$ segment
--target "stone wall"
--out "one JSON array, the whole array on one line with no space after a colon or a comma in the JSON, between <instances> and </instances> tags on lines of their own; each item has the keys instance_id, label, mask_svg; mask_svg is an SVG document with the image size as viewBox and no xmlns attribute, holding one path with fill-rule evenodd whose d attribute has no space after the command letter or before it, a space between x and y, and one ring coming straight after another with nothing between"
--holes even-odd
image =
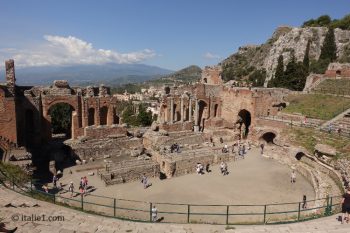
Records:
<instances>
[{"instance_id":1,"label":"stone wall","mask_svg":"<svg viewBox=\"0 0 350 233\"><path fill-rule=\"evenodd\" d=\"M112 125L110 126L89 126L85 128L84 129L84 136L91 138L97 139L101 139L105 138L109 136L118 135L122 135L126 136L127 134L127 129L124 127L117 125Z\"/></svg>"}]
</instances>

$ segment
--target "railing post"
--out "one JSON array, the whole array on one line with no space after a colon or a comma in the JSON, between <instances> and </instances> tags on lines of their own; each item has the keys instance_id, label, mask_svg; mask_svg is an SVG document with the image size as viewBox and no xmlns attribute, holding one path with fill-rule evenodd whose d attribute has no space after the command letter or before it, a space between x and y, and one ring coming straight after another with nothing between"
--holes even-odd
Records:
<instances>
[{"instance_id":1,"label":"railing post","mask_svg":"<svg viewBox=\"0 0 350 233\"><path fill-rule=\"evenodd\" d=\"M32 196L32 190L33 192L32 185L33 187L32 177L30 180L30 188L31 194Z\"/></svg>"},{"instance_id":2,"label":"railing post","mask_svg":"<svg viewBox=\"0 0 350 233\"><path fill-rule=\"evenodd\" d=\"M150 215L150 222L152 222L152 203L150 203L149 211Z\"/></svg>"},{"instance_id":3,"label":"railing post","mask_svg":"<svg viewBox=\"0 0 350 233\"><path fill-rule=\"evenodd\" d=\"M328 194L326 198L327 202L325 210L325 213L324 213L327 217L329 214L329 197Z\"/></svg>"},{"instance_id":4,"label":"railing post","mask_svg":"<svg viewBox=\"0 0 350 233\"><path fill-rule=\"evenodd\" d=\"M301 208L301 204L299 201L298 210L298 217L297 219L299 222L300 218L300 212Z\"/></svg>"},{"instance_id":5,"label":"railing post","mask_svg":"<svg viewBox=\"0 0 350 233\"><path fill-rule=\"evenodd\" d=\"M81 209L84 210L84 199L82 193L81 196Z\"/></svg>"},{"instance_id":6,"label":"railing post","mask_svg":"<svg viewBox=\"0 0 350 233\"><path fill-rule=\"evenodd\" d=\"M332 207L333 201L333 197L330 197L329 210L329 215L333 214L332 213Z\"/></svg>"},{"instance_id":7,"label":"railing post","mask_svg":"<svg viewBox=\"0 0 350 233\"><path fill-rule=\"evenodd\" d=\"M188 205L187 216L187 223L191 222L190 221L190 205Z\"/></svg>"},{"instance_id":8,"label":"railing post","mask_svg":"<svg viewBox=\"0 0 350 233\"><path fill-rule=\"evenodd\" d=\"M263 219L264 223L265 225L266 223L266 213L267 205L264 205L264 221Z\"/></svg>"},{"instance_id":9,"label":"railing post","mask_svg":"<svg viewBox=\"0 0 350 233\"><path fill-rule=\"evenodd\" d=\"M56 204L56 196L57 195L53 194L53 203Z\"/></svg>"},{"instance_id":10,"label":"railing post","mask_svg":"<svg viewBox=\"0 0 350 233\"><path fill-rule=\"evenodd\" d=\"M15 181L14 180L15 178L13 176L12 181L12 189L14 190Z\"/></svg>"},{"instance_id":11,"label":"railing post","mask_svg":"<svg viewBox=\"0 0 350 233\"><path fill-rule=\"evenodd\" d=\"M114 198L114 217L116 217L116 198Z\"/></svg>"},{"instance_id":12,"label":"railing post","mask_svg":"<svg viewBox=\"0 0 350 233\"><path fill-rule=\"evenodd\" d=\"M228 225L229 219L229 205L227 205L226 216L226 225Z\"/></svg>"}]
</instances>

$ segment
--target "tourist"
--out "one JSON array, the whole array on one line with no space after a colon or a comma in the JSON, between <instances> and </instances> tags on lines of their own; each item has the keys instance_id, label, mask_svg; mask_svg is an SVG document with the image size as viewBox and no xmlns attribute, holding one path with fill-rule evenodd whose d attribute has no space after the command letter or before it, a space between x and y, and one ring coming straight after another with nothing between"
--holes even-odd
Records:
<instances>
[{"instance_id":1,"label":"tourist","mask_svg":"<svg viewBox=\"0 0 350 233\"><path fill-rule=\"evenodd\" d=\"M222 145L223 141L223 138L221 136L220 138L220 142Z\"/></svg>"},{"instance_id":2,"label":"tourist","mask_svg":"<svg viewBox=\"0 0 350 233\"><path fill-rule=\"evenodd\" d=\"M227 165L223 160L220 165L220 170L223 176L224 174L224 176L227 175L228 175Z\"/></svg>"},{"instance_id":3,"label":"tourist","mask_svg":"<svg viewBox=\"0 0 350 233\"><path fill-rule=\"evenodd\" d=\"M203 175L204 173L204 167L201 163L197 163L196 170L197 174Z\"/></svg>"},{"instance_id":4,"label":"tourist","mask_svg":"<svg viewBox=\"0 0 350 233\"><path fill-rule=\"evenodd\" d=\"M261 143L260 145L261 151L261 155L263 155L264 149L264 143Z\"/></svg>"},{"instance_id":5,"label":"tourist","mask_svg":"<svg viewBox=\"0 0 350 233\"><path fill-rule=\"evenodd\" d=\"M211 172L210 168L210 164L208 164L210 163L206 164L206 171L207 173Z\"/></svg>"},{"instance_id":6,"label":"tourist","mask_svg":"<svg viewBox=\"0 0 350 233\"><path fill-rule=\"evenodd\" d=\"M74 191L74 186L73 181L71 181L69 186L68 190L71 194L71 197L73 197Z\"/></svg>"},{"instance_id":7,"label":"tourist","mask_svg":"<svg viewBox=\"0 0 350 233\"><path fill-rule=\"evenodd\" d=\"M157 209L154 205L151 210L152 214L152 222L156 222L157 220L157 212L158 214Z\"/></svg>"},{"instance_id":8,"label":"tourist","mask_svg":"<svg viewBox=\"0 0 350 233\"><path fill-rule=\"evenodd\" d=\"M81 184L79 187L79 190L82 197L84 196L84 188Z\"/></svg>"},{"instance_id":9,"label":"tourist","mask_svg":"<svg viewBox=\"0 0 350 233\"><path fill-rule=\"evenodd\" d=\"M291 174L291 183L295 183L296 181L296 174L294 170L293 170Z\"/></svg>"},{"instance_id":10,"label":"tourist","mask_svg":"<svg viewBox=\"0 0 350 233\"><path fill-rule=\"evenodd\" d=\"M144 173L141 179L141 183L143 184L145 190L148 186L148 179L145 173Z\"/></svg>"},{"instance_id":11,"label":"tourist","mask_svg":"<svg viewBox=\"0 0 350 233\"><path fill-rule=\"evenodd\" d=\"M58 179L56 175L54 175L53 178L53 185L55 189L57 187L57 183Z\"/></svg>"},{"instance_id":12,"label":"tourist","mask_svg":"<svg viewBox=\"0 0 350 233\"><path fill-rule=\"evenodd\" d=\"M229 145L225 144L222 150L222 153L228 153L228 146Z\"/></svg>"},{"instance_id":13,"label":"tourist","mask_svg":"<svg viewBox=\"0 0 350 233\"><path fill-rule=\"evenodd\" d=\"M83 179L83 183L84 193L85 195L87 193L88 181L86 175Z\"/></svg>"},{"instance_id":14,"label":"tourist","mask_svg":"<svg viewBox=\"0 0 350 233\"><path fill-rule=\"evenodd\" d=\"M42 187L45 192L48 193L49 193L48 186L47 184L44 184Z\"/></svg>"},{"instance_id":15,"label":"tourist","mask_svg":"<svg viewBox=\"0 0 350 233\"><path fill-rule=\"evenodd\" d=\"M345 214L347 214L346 222L349 223L350 206L350 187L348 187L347 191L343 196L341 203L342 203L342 224L344 223L345 219Z\"/></svg>"},{"instance_id":16,"label":"tourist","mask_svg":"<svg viewBox=\"0 0 350 233\"><path fill-rule=\"evenodd\" d=\"M307 198L306 195L303 195L303 200L302 209L306 209L307 207L307 200L306 202Z\"/></svg>"}]
</instances>

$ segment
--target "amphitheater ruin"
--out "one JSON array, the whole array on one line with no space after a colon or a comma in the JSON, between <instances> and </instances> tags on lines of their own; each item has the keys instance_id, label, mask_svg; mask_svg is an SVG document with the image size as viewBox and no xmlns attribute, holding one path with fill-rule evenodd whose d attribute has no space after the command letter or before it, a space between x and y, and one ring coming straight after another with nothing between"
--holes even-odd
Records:
<instances>
[{"instance_id":1,"label":"amphitheater ruin","mask_svg":"<svg viewBox=\"0 0 350 233\"><path fill-rule=\"evenodd\" d=\"M117 110L120 100L111 94L109 88L102 85L98 87L70 87L67 81L58 80L48 87L30 86L16 86L14 61L9 59L6 63L6 83L0 84L0 160L24 166L32 163L37 170L63 171L65 182L85 174L95 174L95 182L102 182L103 185L96 185L107 194L111 192L107 186L138 181L143 174L154 179L172 179L196 172L196 164L209 164L214 167L222 162L236 163L240 157L231 149L235 142L253 150L251 157L255 156L259 159L273 160L284 166L285 173L289 174L291 170L295 170L313 190L310 200L323 199L310 204L315 208L323 206L327 196L335 196L342 193L344 176L305 149L289 143L288 136L282 133L283 129L290 127L289 122L303 122L303 116L284 116L283 121L279 120L281 110L287 105L286 97L291 91L279 88L264 88L238 87L222 83L219 69L211 68L203 72L203 78L196 84L184 86L164 87L162 96L159 101L160 111L157 122L153 122L150 128L131 128L124 124ZM70 138L62 142L52 137L50 109L59 102L70 106L72 123ZM170 147L175 144L180 146L180 153L175 153ZM261 156L259 150L263 143L266 158ZM223 153L222 148L227 144L229 148L228 153ZM321 124L310 119L308 124ZM102 190L99 194L105 194Z\"/></svg>"}]
</instances>

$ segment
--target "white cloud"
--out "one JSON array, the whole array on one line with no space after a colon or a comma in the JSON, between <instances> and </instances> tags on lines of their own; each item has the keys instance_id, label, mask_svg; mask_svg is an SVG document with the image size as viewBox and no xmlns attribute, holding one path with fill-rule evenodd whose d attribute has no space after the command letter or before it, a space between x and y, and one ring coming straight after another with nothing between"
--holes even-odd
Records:
<instances>
[{"instance_id":1,"label":"white cloud","mask_svg":"<svg viewBox=\"0 0 350 233\"><path fill-rule=\"evenodd\" d=\"M82 64L93 64L116 63L120 64L137 63L156 56L156 53L150 49L146 49L139 51L127 53L120 53L116 51L103 49L95 49L92 44L78 38L71 36L66 37L49 35L44 36L45 41L35 48L18 50L20 49L7 48L1 49L3 53L3 60L10 58L14 59L17 66L34 66L57 65Z\"/></svg>"},{"instance_id":2,"label":"white cloud","mask_svg":"<svg viewBox=\"0 0 350 233\"><path fill-rule=\"evenodd\" d=\"M219 59L222 57L219 55L208 52L204 54L204 58L211 59Z\"/></svg>"}]
</instances>

